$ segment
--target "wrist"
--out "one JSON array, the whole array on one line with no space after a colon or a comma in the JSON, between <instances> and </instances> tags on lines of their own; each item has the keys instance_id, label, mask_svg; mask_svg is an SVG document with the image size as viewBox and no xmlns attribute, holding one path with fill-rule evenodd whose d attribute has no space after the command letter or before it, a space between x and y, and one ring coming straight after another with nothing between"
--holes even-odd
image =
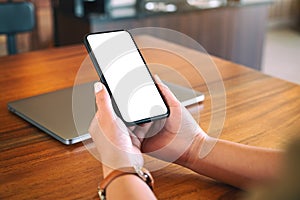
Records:
<instances>
[{"instance_id":1,"label":"wrist","mask_svg":"<svg viewBox=\"0 0 300 200\"><path fill-rule=\"evenodd\" d=\"M198 173L202 173L201 170L203 170L207 165L208 159L207 158L215 146L218 141L218 139L211 137L207 135L200 134L196 136L194 141L186 153L186 154L182 163L177 163L179 164L194 171L197 171Z\"/></svg>"},{"instance_id":2,"label":"wrist","mask_svg":"<svg viewBox=\"0 0 300 200\"><path fill-rule=\"evenodd\" d=\"M103 174L104 178L110 173L115 170L120 168L133 167L143 167L144 163L144 161L142 155L137 153L126 153L128 154L118 155L113 155L109 158L111 159L105 159L102 163Z\"/></svg>"},{"instance_id":3,"label":"wrist","mask_svg":"<svg viewBox=\"0 0 300 200\"><path fill-rule=\"evenodd\" d=\"M130 168L130 167L133 168L142 168L144 164L144 161L142 157L141 158L134 160L134 159L128 162L124 163L121 165L115 165L113 166L107 165L103 163L102 162L102 166L103 178L106 178L109 174L117 169L122 168L127 168L125 167Z\"/></svg>"},{"instance_id":4,"label":"wrist","mask_svg":"<svg viewBox=\"0 0 300 200\"><path fill-rule=\"evenodd\" d=\"M147 184L152 191L153 189L154 181L151 174L150 173L147 169L139 167L124 167L122 168L113 170L104 178L98 186L98 192L100 199L105 200L106 198L106 188L116 179L120 180L118 181L119 185L125 187L124 183L128 186L130 183L132 188L132 186L137 186L137 180L131 178L133 178L132 174L140 178L143 182ZM126 180L118 177L125 177L126 174ZM132 176L127 176L127 175L131 175ZM119 181L122 179L122 182ZM119 184L122 183L121 185Z\"/></svg>"},{"instance_id":5,"label":"wrist","mask_svg":"<svg viewBox=\"0 0 300 200\"><path fill-rule=\"evenodd\" d=\"M200 133L195 136L190 146L184 153L175 163L188 168L192 168L191 167L196 160L199 159L199 153L205 140L205 137Z\"/></svg>"}]
</instances>

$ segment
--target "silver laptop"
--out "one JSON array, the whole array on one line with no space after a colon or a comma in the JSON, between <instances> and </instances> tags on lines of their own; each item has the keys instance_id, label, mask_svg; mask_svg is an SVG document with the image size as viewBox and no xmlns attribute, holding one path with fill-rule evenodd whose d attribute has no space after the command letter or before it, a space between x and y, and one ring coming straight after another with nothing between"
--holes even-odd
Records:
<instances>
[{"instance_id":1,"label":"silver laptop","mask_svg":"<svg viewBox=\"0 0 300 200\"><path fill-rule=\"evenodd\" d=\"M88 131L89 125L96 111L93 83L84 84L61 90L15 101L8 103L8 109L12 112L45 132L61 142L68 145L76 143L90 138ZM165 83L185 107L197 103L204 101L204 94L200 92L192 90L188 88L171 83Z\"/></svg>"}]
</instances>

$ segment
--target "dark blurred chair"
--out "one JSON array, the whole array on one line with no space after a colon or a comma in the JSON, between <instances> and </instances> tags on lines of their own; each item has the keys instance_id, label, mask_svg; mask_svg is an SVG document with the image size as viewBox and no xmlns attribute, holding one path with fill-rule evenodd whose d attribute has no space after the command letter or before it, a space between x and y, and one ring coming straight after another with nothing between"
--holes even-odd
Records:
<instances>
[{"instance_id":1,"label":"dark blurred chair","mask_svg":"<svg viewBox=\"0 0 300 200\"><path fill-rule=\"evenodd\" d=\"M0 34L5 34L7 37L7 49L9 54L16 54L17 52L16 41L15 34L23 32L32 31L35 26L35 18L34 5L30 2L17 2L7 1L9 2L0 3Z\"/></svg>"}]
</instances>

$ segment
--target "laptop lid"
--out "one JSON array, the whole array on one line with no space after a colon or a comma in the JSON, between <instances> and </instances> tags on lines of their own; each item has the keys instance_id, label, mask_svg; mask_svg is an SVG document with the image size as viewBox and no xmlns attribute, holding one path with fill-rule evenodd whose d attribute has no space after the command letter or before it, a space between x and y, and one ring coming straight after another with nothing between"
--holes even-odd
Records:
<instances>
[{"instance_id":1,"label":"laptop lid","mask_svg":"<svg viewBox=\"0 0 300 200\"><path fill-rule=\"evenodd\" d=\"M8 109L13 113L17 115L32 124L61 142L68 145L76 143L90 138L88 131L89 125L96 111L94 91L92 82L84 84L48 93L19 100L8 103ZM186 106L204 101L204 94L190 89L189 88L166 82L165 83L179 100ZM74 98L72 102L72 97Z\"/></svg>"}]
</instances>

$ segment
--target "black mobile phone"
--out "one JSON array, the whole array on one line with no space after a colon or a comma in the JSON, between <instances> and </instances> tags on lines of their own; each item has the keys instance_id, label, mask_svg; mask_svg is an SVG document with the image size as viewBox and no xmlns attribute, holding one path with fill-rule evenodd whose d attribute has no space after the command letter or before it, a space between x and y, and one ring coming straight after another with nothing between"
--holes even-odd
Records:
<instances>
[{"instance_id":1,"label":"black mobile phone","mask_svg":"<svg viewBox=\"0 0 300 200\"><path fill-rule=\"evenodd\" d=\"M85 36L84 42L95 68L101 80L107 88L110 95L115 113L123 120L126 125L132 125L144 123L168 117L170 112L168 107L162 95L154 81L152 76L139 50L130 33L124 30L117 30L115 31L92 33Z\"/></svg>"}]
</instances>

